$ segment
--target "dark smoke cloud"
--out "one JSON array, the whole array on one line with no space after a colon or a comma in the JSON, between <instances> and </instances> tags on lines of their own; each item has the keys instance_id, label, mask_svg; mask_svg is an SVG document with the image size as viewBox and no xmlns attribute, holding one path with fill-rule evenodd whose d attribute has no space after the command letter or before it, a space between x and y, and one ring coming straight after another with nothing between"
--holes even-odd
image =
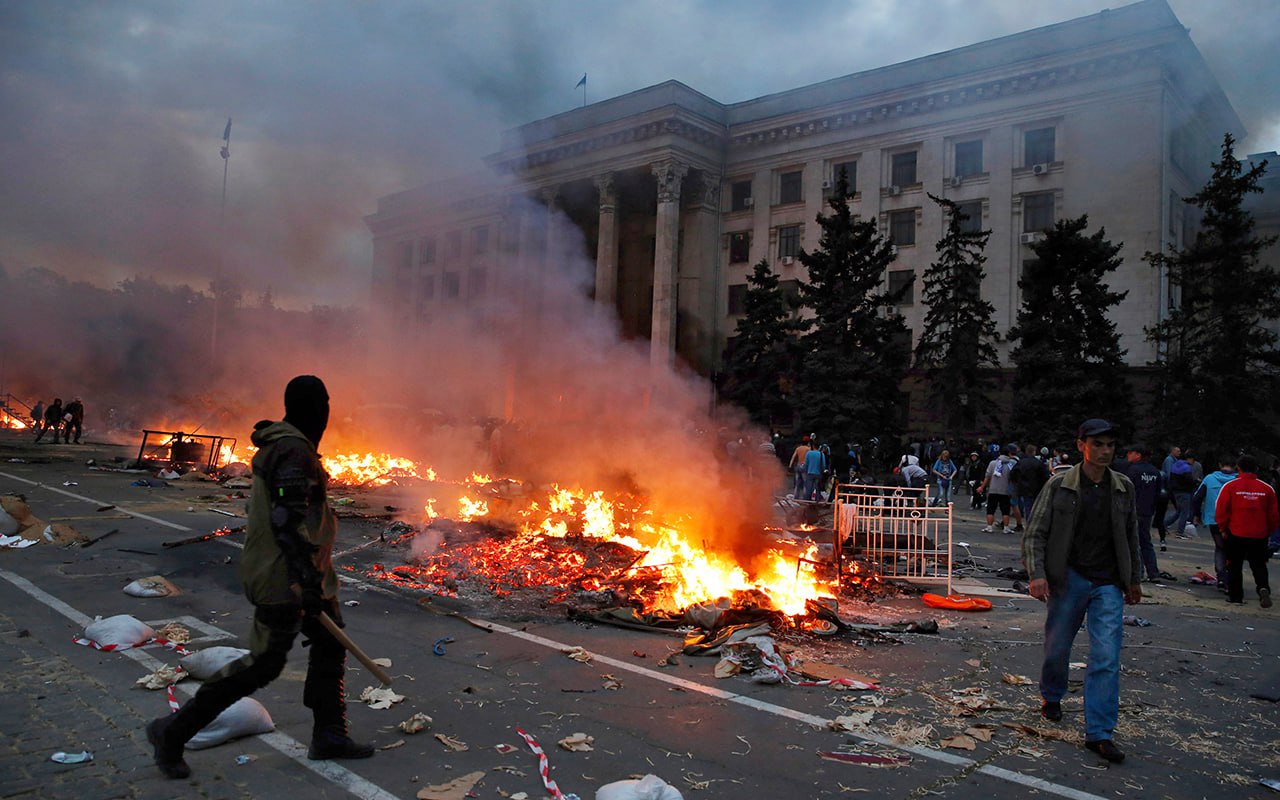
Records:
<instances>
[{"instance_id":1,"label":"dark smoke cloud","mask_svg":"<svg viewBox=\"0 0 1280 800\"><path fill-rule=\"evenodd\" d=\"M722 102L733 102L1097 12L1106 0L1033 4L1004 0L911 0L807 3L800 9L764 0L729 3L389 2L252 3L64 2L0 4L0 101L7 123L0 131L0 261L14 268L37 266L107 284L141 273L203 288L220 271L254 294L270 285L278 299L296 305L361 303L367 298L370 245L360 217L372 210L377 197L478 165L502 128L566 110L582 102L576 79L588 72L587 100L599 100L674 77ZM1171 1L1252 133L1242 147L1251 153L1280 145L1280 86L1257 65L1270 63L1280 24L1272 0ZM235 117L225 225L220 223L221 161L218 141L227 115Z\"/></svg>"}]
</instances>

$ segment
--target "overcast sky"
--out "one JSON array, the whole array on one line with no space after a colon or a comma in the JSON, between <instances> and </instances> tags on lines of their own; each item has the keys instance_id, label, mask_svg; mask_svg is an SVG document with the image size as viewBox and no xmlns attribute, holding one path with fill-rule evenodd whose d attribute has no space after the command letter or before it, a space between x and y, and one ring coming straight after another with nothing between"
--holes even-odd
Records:
<instances>
[{"instance_id":1,"label":"overcast sky","mask_svg":"<svg viewBox=\"0 0 1280 800\"><path fill-rule=\"evenodd\" d=\"M35 265L106 285L140 273L205 288L220 268L254 297L268 286L291 305L365 303L368 293L370 237L362 222L380 197L474 165L495 147L500 130L581 105L577 80L587 72L589 102L675 78L721 102L739 101L1097 12L1108 0L808 0L802 3L756 0L683 1L352 0L336 2L0 0L0 263L13 275ZM1251 133L1237 154L1280 149L1280 84L1275 73L1280 7L1276 0L1170 0ZM228 115L234 118L225 221L220 222L221 138Z\"/></svg>"}]
</instances>

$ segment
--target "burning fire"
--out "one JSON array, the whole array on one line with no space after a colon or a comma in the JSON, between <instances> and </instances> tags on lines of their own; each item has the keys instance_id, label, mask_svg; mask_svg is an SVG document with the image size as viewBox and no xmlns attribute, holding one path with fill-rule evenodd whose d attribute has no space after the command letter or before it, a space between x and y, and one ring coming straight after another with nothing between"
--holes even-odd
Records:
<instances>
[{"instance_id":1,"label":"burning fire","mask_svg":"<svg viewBox=\"0 0 1280 800\"><path fill-rule=\"evenodd\" d=\"M27 423L4 410L0 408L0 427L18 430L26 429L30 426Z\"/></svg>"},{"instance_id":2,"label":"burning fire","mask_svg":"<svg viewBox=\"0 0 1280 800\"><path fill-rule=\"evenodd\" d=\"M395 457L385 453L366 453L362 454L340 454L323 457L323 466L329 474L331 480L339 484L379 486L388 484L397 479L411 477L432 481L436 480L436 473L428 466L420 475L417 463L408 459Z\"/></svg>"}]
</instances>

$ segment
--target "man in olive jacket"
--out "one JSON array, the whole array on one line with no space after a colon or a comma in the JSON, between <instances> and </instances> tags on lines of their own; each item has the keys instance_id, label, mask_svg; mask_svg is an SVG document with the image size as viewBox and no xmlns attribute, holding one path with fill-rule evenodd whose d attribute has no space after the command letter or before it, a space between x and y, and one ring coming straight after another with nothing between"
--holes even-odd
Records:
<instances>
[{"instance_id":1,"label":"man in olive jacket","mask_svg":"<svg viewBox=\"0 0 1280 800\"><path fill-rule=\"evenodd\" d=\"M311 643L303 695L303 704L312 710L314 726L308 756L312 759L365 758L373 755L373 747L352 741L348 736L344 687L345 649L318 620L322 611L342 625L337 599L338 581L332 565L332 550L336 534L336 517L327 505L326 476L317 449L329 417L329 398L322 380L310 375L293 378L285 389L285 417L282 422L260 421L250 439L259 449L252 460L253 488L248 511L248 531L239 569L246 595L255 608L249 654L220 669L176 714L152 721L146 728L158 768L168 778L185 779L191 772L183 756L185 743L233 703L267 685L281 674L293 643L299 632Z\"/></svg>"},{"instance_id":2,"label":"man in olive jacket","mask_svg":"<svg viewBox=\"0 0 1280 800\"><path fill-rule=\"evenodd\" d=\"M1023 561L1030 578L1029 593L1047 604L1044 653L1040 689L1043 699L1042 716L1054 722L1062 720L1061 701L1066 692L1071 647L1075 636L1086 617L1090 648L1084 686L1086 747L1110 762L1122 762L1124 755L1111 739L1118 718L1120 657L1123 629L1123 605L1141 600L1135 491L1127 476L1110 468L1116 448L1116 430L1102 419L1088 419L1078 428L1077 447L1083 456L1081 464L1051 477L1036 500L1022 540Z\"/></svg>"}]
</instances>

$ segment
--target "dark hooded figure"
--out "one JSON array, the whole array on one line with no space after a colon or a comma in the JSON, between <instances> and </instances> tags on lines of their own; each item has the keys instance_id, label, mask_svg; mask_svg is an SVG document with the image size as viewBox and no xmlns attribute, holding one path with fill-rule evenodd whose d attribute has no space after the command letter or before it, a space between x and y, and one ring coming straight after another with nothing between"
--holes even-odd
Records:
<instances>
[{"instance_id":1,"label":"dark hooded figure","mask_svg":"<svg viewBox=\"0 0 1280 800\"><path fill-rule=\"evenodd\" d=\"M43 424L38 431L34 442L40 442L46 432L52 429L54 433L53 439L55 444L59 441L59 433L62 423L62 418L64 413L61 398L55 398L53 402L45 409Z\"/></svg>"},{"instance_id":2,"label":"dark hooded figure","mask_svg":"<svg viewBox=\"0 0 1280 800\"><path fill-rule=\"evenodd\" d=\"M184 744L234 702L267 685L281 673L295 638L301 632L311 645L302 701L313 712L313 731L308 757L314 760L370 757L374 748L355 742L348 736L344 687L345 649L318 620L322 611L342 625L337 598L338 581L331 562L336 531L336 518L326 502L326 478L317 449L328 422L329 398L323 382L315 376L298 376L286 386L284 421L264 420L256 424L251 440L259 449L253 460L253 488L249 506L248 532L239 570L246 594L255 607L249 654L225 666L175 714L152 721L146 728L158 768L168 778L183 779L191 773L184 757Z\"/></svg>"}]
</instances>

